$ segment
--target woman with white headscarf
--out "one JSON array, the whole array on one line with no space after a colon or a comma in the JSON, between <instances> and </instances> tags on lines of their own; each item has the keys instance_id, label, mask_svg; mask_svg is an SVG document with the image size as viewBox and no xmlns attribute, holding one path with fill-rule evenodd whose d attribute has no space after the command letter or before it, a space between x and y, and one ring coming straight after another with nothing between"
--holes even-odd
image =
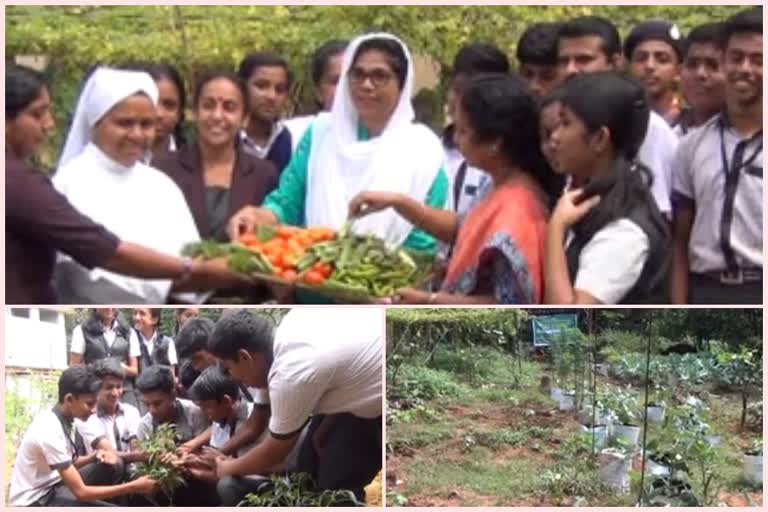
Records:
<instances>
[{"instance_id":1,"label":"woman with white headscarf","mask_svg":"<svg viewBox=\"0 0 768 512\"><path fill-rule=\"evenodd\" d=\"M185 244L199 240L197 229L182 193L171 179L161 172L143 163L154 137L155 111L158 93L154 80L147 73L98 68L89 78L82 92L53 183L56 188L81 212L103 225L123 240L131 241L170 255L178 255ZM67 257L61 257L56 270L56 285L61 300L66 303L84 304L145 303L165 303L172 286L171 280L148 280L130 277L101 269L89 270Z\"/></svg>"},{"instance_id":2,"label":"woman with white headscarf","mask_svg":"<svg viewBox=\"0 0 768 512\"><path fill-rule=\"evenodd\" d=\"M344 55L341 77L330 113L319 115L304 135L291 161L282 173L278 189L270 194L261 208L246 207L231 219L229 232L233 238L263 223L279 223L297 225L320 225L339 229L347 218L349 201L362 190L380 190L405 194L436 208L443 208L447 197L448 179L443 166L443 152L439 138L425 126L414 123L414 112L411 101L414 73L410 53L405 44L391 34L375 33L359 37L349 45ZM374 234L396 245L431 252L436 252L436 240L395 213L384 211L361 218L353 227L356 232Z\"/></svg>"}]
</instances>

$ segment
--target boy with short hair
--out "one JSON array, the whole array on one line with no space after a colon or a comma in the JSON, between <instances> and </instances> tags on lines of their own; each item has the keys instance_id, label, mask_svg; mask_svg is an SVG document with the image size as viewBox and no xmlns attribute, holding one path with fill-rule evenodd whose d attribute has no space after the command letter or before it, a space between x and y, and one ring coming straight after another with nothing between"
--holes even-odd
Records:
<instances>
[{"instance_id":1,"label":"boy with short hair","mask_svg":"<svg viewBox=\"0 0 768 512\"><path fill-rule=\"evenodd\" d=\"M77 421L86 421L92 413L97 402L97 392L102 384L89 368L77 366L64 370L58 381L58 403L50 410L44 410L35 417L25 433L18 450L11 478L9 497L9 503L14 506L109 506L103 500L128 494L148 494L153 493L156 483L146 476L127 483L113 485L123 473L119 461L103 450L96 450L90 455L85 455L85 443L73 424Z\"/></svg>"},{"instance_id":2,"label":"boy with short hair","mask_svg":"<svg viewBox=\"0 0 768 512\"><path fill-rule=\"evenodd\" d=\"M123 384L125 375L119 363L112 359L105 359L96 362L91 367L94 374L101 382L101 386L98 392L96 411L83 423L79 424L79 430L85 442L87 453L99 450L112 452L126 464L138 460L138 453L131 448L136 439L138 427L141 417L137 408L120 401L123 391Z\"/></svg>"},{"instance_id":3,"label":"boy with short hair","mask_svg":"<svg viewBox=\"0 0 768 512\"><path fill-rule=\"evenodd\" d=\"M624 44L624 55L629 64L628 68L631 75L643 84L652 110L661 116L673 127L678 123L681 112L678 90L683 53L683 38L678 26L666 20L651 20L636 25L631 31Z\"/></svg>"},{"instance_id":4,"label":"boy with short hair","mask_svg":"<svg viewBox=\"0 0 768 512\"><path fill-rule=\"evenodd\" d=\"M206 430L208 426L208 422L201 410L191 401L177 398L176 394L174 377L170 367L159 365L154 365L145 370L139 377L136 384L141 393L148 412L141 418L137 431L137 439L142 440L148 438L160 424L174 424L176 428L177 442L182 443L188 441Z\"/></svg>"},{"instance_id":5,"label":"boy with short hair","mask_svg":"<svg viewBox=\"0 0 768 512\"><path fill-rule=\"evenodd\" d=\"M685 40L683 62L681 73L681 86L687 105L683 110L678 123L675 127L675 133L682 137L694 128L702 125L723 110L725 103L725 77L722 64L723 53L722 46L722 36L723 24L718 22L703 24L692 29Z\"/></svg>"},{"instance_id":6,"label":"boy with short hair","mask_svg":"<svg viewBox=\"0 0 768 512\"><path fill-rule=\"evenodd\" d=\"M282 320L276 332L266 320L244 310L223 318L217 323L208 345L209 351L216 355L234 379L253 386L268 387L273 410L269 425L269 435L244 455L233 460L217 459L218 490L225 505L235 505L251 488L241 475L263 474L282 461L295 447L299 445L298 471L311 473L320 489L349 489L361 500L364 496L364 488L381 469L383 335L381 313L370 309L328 309L292 309ZM303 439L301 435L307 423L308 428Z\"/></svg>"},{"instance_id":7,"label":"boy with short hair","mask_svg":"<svg viewBox=\"0 0 768 512\"><path fill-rule=\"evenodd\" d=\"M519 64L520 76L527 82L530 92L539 99L549 96L562 81L558 65L558 36L562 25L558 23L537 23L528 27L522 35L518 43L516 53Z\"/></svg>"},{"instance_id":8,"label":"boy with short hair","mask_svg":"<svg viewBox=\"0 0 768 512\"><path fill-rule=\"evenodd\" d=\"M261 436L265 430L269 419L269 399L267 391L256 388L250 388L238 383L240 394L245 402L252 403L249 419L243 426L220 447L221 452L227 455L235 454L240 448L251 444ZM208 340L214 329L213 321L203 318L196 318L188 321L177 335L176 343L180 356L188 361L196 371L200 372L210 367L218 364L218 359L207 350ZM195 451L209 442L211 434L211 428L180 446L181 453Z\"/></svg>"},{"instance_id":9,"label":"boy with short hair","mask_svg":"<svg viewBox=\"0 0 768 512\"><path fill-rule=\"evenodd\" d=\"M253 408L253 404L240 399L240 387L220 366L214 365L205 369L189 390L190 398L196 402L211 422L211 429L209 446L219 452L232 436L246 424ZM198 479L213 482L218 481L215 470L201 460L191 456L188 471ZM235 456L241 455L249 450L260 438L253 443L243 446L236 451Z\"/></svg>"},{"instance_id":10,"label":"boy with short hair","mask_svg":"<svg viewBox=\"0 0 768 512\"><path fill-rule=\"evenodd\" d=\"M675 208L673 241L672 302L678 304L762 304L763 229L763 182L762 135L763 71L762 7L754 7L738 13L727 20L723 28L725 88L726 104L722 112L684 138L677 155L674 178Z\"/></svg>"}]
</instances>

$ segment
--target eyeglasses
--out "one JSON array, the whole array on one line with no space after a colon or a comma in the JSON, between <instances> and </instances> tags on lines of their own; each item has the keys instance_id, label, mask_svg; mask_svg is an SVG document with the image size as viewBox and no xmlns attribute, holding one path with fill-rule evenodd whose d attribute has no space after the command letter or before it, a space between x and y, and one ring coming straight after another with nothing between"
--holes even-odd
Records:
<instances>
[{"instance_id":1,"label":"eyeglasses","mask_svg":"<svg viewBox=\"0 0 768 512\"><path fill-rule=\"evenodd\" d=\"M349 79L351 84L355 86L360 86L364 84L366 80L370 80L371 84L375 87L381 87L386 85L394 78L394 74L381 69L376 69L370 72L357 68L352 68L349 73Z\"/></svg>"}]
</instances>

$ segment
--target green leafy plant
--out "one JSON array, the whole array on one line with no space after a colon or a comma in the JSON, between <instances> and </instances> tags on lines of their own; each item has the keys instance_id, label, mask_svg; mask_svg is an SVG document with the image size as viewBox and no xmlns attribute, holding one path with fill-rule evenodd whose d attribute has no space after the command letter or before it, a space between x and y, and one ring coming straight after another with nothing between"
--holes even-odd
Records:
<instances>
[{"instance_id":1,"label":"green leafy plant","mask_svg":"<svg viewBox=\"0 0 768 512\"><path fill-rule=\"evenodd\" d=\"M319 507L342 506L364 506L350 490L319 490L311 476L305 473L296 473L285 476L274 475L270 480L266 480L254 493L247 494L242 502L237 506L258 507L306 507L315 506Z\"/></svg>"},{"instance_id":2,"label":"green leafy plant","mask_svg":"<svg viewBox=\"0 0 768 512\"><path fill-rule=\"evenodd\" d=\"M176 432L175 425L169 424L163 424L158 426L150 436L139 442L139 449L148 456L148 460L138 464L136 474L138 476L147 475L156 481L160 490L168 499L171 503L175 489L187 484L179 469L162 462L163 456L174 452L176 448Z\"/></svg>"},{"instance_id":3,"label":"green leafy plant","mask_svg":"<svg viewBox=\"0 0 768 512\"><path fill-rule=\"evenodd\" d=\"M722 382L739 390L742 400L742 410L740 422L740 428L744 428L747 419L748 401L755 388L759 388L762 384L762 365L757 356L757 351L743 346L739 353L721 352L717 354L718 372Z\"/></svg>"}]
</instances>

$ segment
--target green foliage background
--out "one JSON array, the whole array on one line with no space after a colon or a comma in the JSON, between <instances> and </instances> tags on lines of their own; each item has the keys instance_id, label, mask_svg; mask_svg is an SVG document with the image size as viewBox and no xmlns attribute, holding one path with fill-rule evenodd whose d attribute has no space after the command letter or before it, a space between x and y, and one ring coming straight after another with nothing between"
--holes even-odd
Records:
<instances>
[{"instance_id":1,"label":"green foliage background","mask_svg":"<svg viewBox=\"0 0 768 512\"><path fill-rule=\"evenodd\" d=\"M583 14L600 14L616 23L624 36L638 21L656 18L675 20L685 32L697 24L724 18L741 8L733 6L416 6L176 6L7 6L6 11L6 59L19 55L48 55L51 60L50 71L59 130L42 156L42 163L52 165L63 136L63 126L74 108L80 81L85 71L95 63L113 64L139 60L165 61L179 65L188 83L203 70L213 68L234 68L246 53L259 49L274 49L286 56L294 69L297 79L292 95L294 108L301 110L310 96L309 55L319 45L332 38L349 38L366 31L377 29L394 32L406 41L413 52L432 56L445 71L458 49L467 42L481 40L494 42L513 56L516 42L524 29L533 22L560 20ZM435 95L428 94L432 103L442 101L442 90Z\"/></svg>"}]
</instances>

